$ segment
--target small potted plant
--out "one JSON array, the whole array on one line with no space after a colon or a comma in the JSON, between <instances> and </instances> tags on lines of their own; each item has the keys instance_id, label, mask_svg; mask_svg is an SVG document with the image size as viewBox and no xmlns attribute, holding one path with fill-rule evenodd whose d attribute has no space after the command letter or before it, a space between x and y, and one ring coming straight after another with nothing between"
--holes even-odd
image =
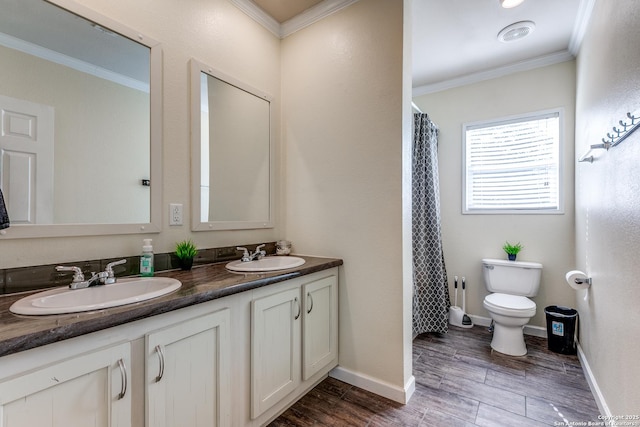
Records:
<instances>
[{"instance_id":1,"label":"small potted plant","mask_svg":"<svg viewBox=\"0 0 640 427\"><path fill-rule=\"evenodd\" d=\"M196 256L198 251L194 243L190 240L184 240L176 244L175 252L178 259L179 266L183 270L189 270L192 268L193 262L194 257Z\"/></svg>"},{"instance_id":2,"label":"small potted plant","mask_svg":"<svg viewBox=\"0 0 640 427\"><path fill-rule=\"evenodd\" d=\"M511 244L507 241L503 246L503 250L507 253L509 261L515 261L516 259L517 254L520 252L523 247L519 242L517 244L513 245Z\"/></svg>"}]
</instances>

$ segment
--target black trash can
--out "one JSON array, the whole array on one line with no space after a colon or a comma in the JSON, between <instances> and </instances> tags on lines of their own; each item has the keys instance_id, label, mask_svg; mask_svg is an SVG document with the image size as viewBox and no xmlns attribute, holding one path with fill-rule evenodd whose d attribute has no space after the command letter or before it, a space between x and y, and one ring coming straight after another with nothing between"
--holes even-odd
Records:
<instances>
[{"instance_id":1,"label":"black trash can","mask_svg":"<svg viewBox=\"0 0 640 427\"><path fill-rule=\"evenodd\" d=\"M548 349L553 352L572 355L576 353L576 347L574 339L578 314L577 310L566 307L558 306L549 306L545 308L548 342Z\"/></svg>"}]
</instances>

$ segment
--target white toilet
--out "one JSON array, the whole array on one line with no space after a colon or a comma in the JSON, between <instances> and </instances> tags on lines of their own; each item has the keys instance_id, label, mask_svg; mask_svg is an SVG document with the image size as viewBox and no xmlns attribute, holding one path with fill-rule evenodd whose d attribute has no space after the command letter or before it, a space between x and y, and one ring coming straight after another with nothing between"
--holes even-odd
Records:
<instances>
[{"instance_id":1,"label":"white toilet","mask_svg":"<svg viewBox=\"0 0 640 427\"><path fill-rule=\"evenodd\" d=\"M515 356L523 356L528 352L524 341L523 328L536 313L536 304L529 298L537 295L539 288L542 265L538 263L513 261L493 259L482 259L483 276L487 290L492 293L485 297L483 305L488 311L494 322L493 336L491 347L498 352Z\"/></svg>"}]
</instances>

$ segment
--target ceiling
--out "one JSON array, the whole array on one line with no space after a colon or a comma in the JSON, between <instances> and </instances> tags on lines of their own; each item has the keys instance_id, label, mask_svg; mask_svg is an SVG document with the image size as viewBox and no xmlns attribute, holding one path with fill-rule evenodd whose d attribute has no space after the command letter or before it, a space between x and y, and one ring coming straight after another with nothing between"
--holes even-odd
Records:
<instances>
[{"instance_id":1,"label":"ceiling","mask_svg":"<svg viewBox=\"0 0 640 427\"><path fill-rule=\"evenodd\" d=\"M520 5L511 9L502 8L498 0L413 0L413 81L414 95L431 92L520 70L567 60L575 55L580 42L584 8L588 0L526 0ZM536 22L535 30L522 39L506 43L498 40L497 36L501 29L513 23L526 20Z\"/></svg>"},{"instance_id":2,"label":"ceiling","mask_svg":"<svg viewBox=\"0 0 640 427\"><path fill-rule=\"evenodd\" d=\"M279 23L281 24L305 11L306 10L322 2L324 0L250 0L271 16Z\"/></svg>"},{"instance_id":3,"label":"ceiling","mask_svg":"<svg viewBox=\"0 0 640 427\"><path fill-rule=\"evenodd\" d=\"M595 0L528 0L513 9L503 9L498 0L412 0L412 57L413 95L416 96L507 74L572 59L576 54ZM284 37L320 19L354 3L359 0L230 0L279 37ZM0 26L10 34L15 29L13 36L38 44L38 40L29 40L18 23L19 11L28 5L43 3L35 0L1 0L4 6L17 9L0 15ZM526 38L508 43L500 42L497 38L498 32L507 25L524 20L535 21L536 29ZM71 44L68 39L62 39L62 49L82 49L77 44L86 39L103 35L86 25L88 35L76 38L77 43ZM35 28L50 28L55 35L55 30L80 23L62 24L47 17ZM104 67L100 58L90 58L90 48L83 58L88 62ZM47 34L44 46L56 42L57 38ZM119 70L122 74L131 75L128 70ZM53 16L49 10L42 16ZM68 54L55 48L49 48Z\"/></svg>"},{"instance_id":4,"label":"ceiling","mask_svg":"<svg viewBox=\"0 0 640 427\"><path fill-rule=\"evenodd\" d=\"M511 9L502 8L498 0L413 0L412 11L413 50L412 67L414 96L539 66L568 60L574 57L582 37L582 30L589 14L588 9L593 5L593 0L526 0L520 5ZM285 25L300 16L337 0L248 0L281 24ZM511 24L524 20L534 21L537 27L528 37L508 43L497 40L498 31Z\"/></svg>"},{"instance_id":5,"label":"ceiling","mask_svg":"<svg viewBox=\"0 0 640 427\"><path fill-rule=\"evenodd\" d=\"M0 6L3 12L0 16L0 45L48 60L140 90L149 91L149 48L131 40L89 20L83 18L51 3L38 0L0 0Z\"/></svg>"}]
</instances>

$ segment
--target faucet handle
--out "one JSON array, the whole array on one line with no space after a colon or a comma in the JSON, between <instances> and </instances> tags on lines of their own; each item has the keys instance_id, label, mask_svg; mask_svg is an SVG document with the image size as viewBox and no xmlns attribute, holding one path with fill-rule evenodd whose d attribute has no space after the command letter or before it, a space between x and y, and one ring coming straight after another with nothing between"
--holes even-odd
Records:
<instances>
[{"instance_id":1,"label":"faucet handle","mask_svg":"<svg viewBox=\"0 0 640 427\"><path fill-rule=\"evenodd\" d=\"M114 274L113 269L114 266L125 264L127 261L126 259L121 259L121 260L108 263L106 266L105 270L109 275L109 277L113 277Z\"/></svg>"},{"instance_id":2,"label":"faucet handle","mask_svg":"<svg viewBox=\"0 0 640 427\"><path fill-rule=\"evenodd\" d=\"M119 265L124 264L128 261L125 259L108 263L106 267L104 272L100 273L100 279L103 284L112 284L116 282L115 273L114 275L113 267Z\"/></svg>"},{"instance_id":3,"label":"faucet handle","mask_svg":"<svg viewBox=\"0 0 640 427\"><path fill-rule=\"evenodd\" d=\"M242 260L245 261L250 261L250 255L248 250L244 247L236 247L236 250L241 251L243 251Z\"/></svg>"},{"instance_id":4,"label":"faucet handle","mask_svg":"<svg viewBox=\"0 0 640 427\"><path fill-rule=\"evenodd\" d=\"M262 244L257 246L253 256L258 258L259 259L265 256L266 256L266 251L261 249L264 248L266 244Z\"/></svg>"},{"instance_id":5,"label":"faucet handle","mask_svg":"<svg viewBox=\"0 0 640 427\"><path fill-rule=\"evenodd\" d=\"M56 271L70 271L74 272L73 281L74 283L78 282L82 282L85 280L84 275L82 271L79 267L73 266L57 266L55 267Z\"/></svg>"}]
</instances>

